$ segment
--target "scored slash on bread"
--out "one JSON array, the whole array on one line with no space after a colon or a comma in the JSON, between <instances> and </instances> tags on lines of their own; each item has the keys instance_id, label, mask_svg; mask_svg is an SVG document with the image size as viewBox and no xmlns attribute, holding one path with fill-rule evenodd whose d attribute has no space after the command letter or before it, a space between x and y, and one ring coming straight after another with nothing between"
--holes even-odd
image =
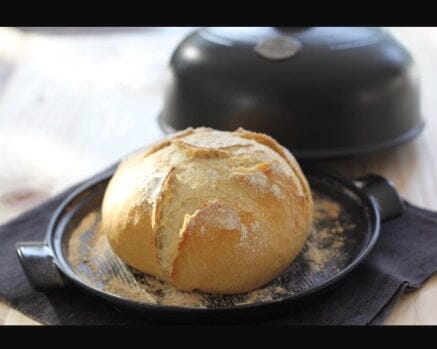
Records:
<instances>
[{"instance_id":1,"label":"scored slash on bread","mask_svg":"<svg viewBox=\"0 0 437 349\"><path fill-rule=\"evenodd\" d=\"M313 204L309 185L292 154L267 135L239 129L233 132L220 131L207 128L190 128L177 133L150 147L126 158L119 166L108 186L102 205L102 227L114 252L126 263L139 270L167 281L183 290L198 290L214 293L239 293L252 290L272 280L297 256L306 241L311 225Z\"/></svg>"}]
</instances>

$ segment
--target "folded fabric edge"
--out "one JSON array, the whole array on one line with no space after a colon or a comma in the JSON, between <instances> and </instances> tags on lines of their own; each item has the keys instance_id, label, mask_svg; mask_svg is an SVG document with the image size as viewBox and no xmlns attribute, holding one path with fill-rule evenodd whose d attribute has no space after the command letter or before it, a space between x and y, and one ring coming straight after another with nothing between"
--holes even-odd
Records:
<instances>
[{"instance_id":1,"label":"folded fabric edge","mask_svg":"<svg viewBox=\"0 0 437 349\"><path fill-rule=\"evenodd\" d=\"M368 325L382 325L385 319L390 315L392 310L394 307L398 302L401 296L403 295L408 284L409 283L405 282L401 284L397 290L382 309L369 321Z\"/></svg>"},{"instance_id":2,"label":"folded fabric edge","mask_svg":"<svg viewBox=\"0 0 437 349\"><path fill-rule=\"evenodd\" d=\"M425 282L429 280L431 277L437 273L437 270L434 270L433 272L425 277L419 282L414 284L409 282L404 282L400 285L398 289L383 308L382 308L368 324L369 325L379 325L383 324L384 320L391 314L391 311L394 307L399 301L401 296L405 293L412 291L415 291L423 286Z\"/></svg>"}]
</instances>

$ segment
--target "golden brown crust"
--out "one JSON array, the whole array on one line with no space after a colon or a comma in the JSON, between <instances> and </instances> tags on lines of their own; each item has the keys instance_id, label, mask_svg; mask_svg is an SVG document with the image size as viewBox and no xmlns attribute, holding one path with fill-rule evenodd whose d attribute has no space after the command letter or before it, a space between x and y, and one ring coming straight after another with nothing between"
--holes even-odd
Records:
<instances>
[{"instance_id":1,"label":"golden brown crust","mask_svg":"<svg viewBox=\"0 0 437 349\"><path fill-rule=\"evenodd\" d=\"M234 132L244 138L253 139L269 147L275 151L286 160L293 169L296 175L300 179L301 185L305 188L305 192L310 200L312 200L310 188L308 183L300 167L295 158L287 149L282 146L275 140L269 136L265 134L246 130L240 127Z\"/></svg>"},{"instance_id":2,"label":"golden brown crust","mask_svg":"<svg viewBox=\"0 0 437 349\"><path fill-rule=\"evenodd\" d=\"M113 195L105 195L102 205L102 224L103 231L107 234L109 243L112 247L126 263L138 269L157 276L162 277L158 259L157 251L148 247L156 245L155 237L150 216L143 214L152 208L145 202L141 205L136 204L132 205L137 195L140 185L133 181L126 181L125 172L138 165L139 156L131 156L119 165L116 173L111 180L106 190ZM122 186L123 190L116 189ZM117 211L116 215L112 214Z\"/></svg>"},{"instance_id":3,"label":"golden brown crust","mask_svg":"<svg viewBox=\"0 0 437 349\"><path fill-rule=\"evenodd\" d=\"M140 150L142 158L143 157L147 157L163 148L168 146L173 141L179 138L181 138L191 134L195 131L192 127L186 129L167 136L164 139L154 143L150 145L144 149Z\"/></svg>"},{"instance_id":4,"label":"golden brown crust","mask_svg":"<svg viewBox=\"0 0 437 349\"><path fill-rule=\"evenodd\" d=\"M184 151L192 158L203 158L207 159L228 157L230 153L221 149L214 149L197 146L187 143L183 142L183 140L176 140L172 143L178 146Z\"/></svg>"},{"instance_id":5,"label":"golden brown crust","mask_svg":"<svg viewBox=\"0 0 437 349\"><path fill-rule=\"evenodd\" d=\"M240 129L234 132L219 131L208 128L191 128L180 132L124 160L117 170L107 189L102 207L102 218L104 230L114 251L127 263L142 271L166 280L184 290L198 289L206 292L219 293L238 293L252 290L266 283L279 274L298 255L306 240L311 225L312 200L309 186L297 162L289 152L269 136Z\"/></svg>"}]
</instances>

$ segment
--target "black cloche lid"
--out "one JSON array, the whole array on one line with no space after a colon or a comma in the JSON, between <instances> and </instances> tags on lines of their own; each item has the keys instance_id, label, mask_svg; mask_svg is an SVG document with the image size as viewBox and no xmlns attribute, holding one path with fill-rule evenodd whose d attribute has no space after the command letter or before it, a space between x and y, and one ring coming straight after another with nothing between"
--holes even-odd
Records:
<instances>
[{"instance_id":1,"label":"black cloche lid","mask_svg":"<svg viewBox=\"0 0 437 349\"><path fill-rule=\"evenodd\" d=\"M163 109L159 118L161 126L167 131L179 130L191 126L207 126L225 130L233 130L240 127L269 134L286 146L300 159L314 159L367 153L398 144L417 135L424 126L421 117L417 74L411 55L385 29L360 27L290 27L236 28L222 27L197 29L182 41L172 55L170 65L170 78L167 83Z\"/></svg>"}]
</instances>

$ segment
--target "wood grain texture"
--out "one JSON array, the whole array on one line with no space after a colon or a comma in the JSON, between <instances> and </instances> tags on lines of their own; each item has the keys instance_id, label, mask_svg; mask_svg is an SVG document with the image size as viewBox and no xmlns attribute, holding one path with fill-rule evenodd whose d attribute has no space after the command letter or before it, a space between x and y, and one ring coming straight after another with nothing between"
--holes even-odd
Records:
<instances>
[{"instance_id":1,"label":"wood grain texture","mask_svg":"<svg viewBox=\"0 0 437 349\"><path fill-rule=\"evenodd\" d=\"M162 133L156 123L156 117L161 106L164 86L167 76L167 65L171 52L179 41L192 28L145 28L110 30L76 30L64 29L60 30L46 29L21 31L9 28L0 28L0 222L4 222L55 194L77 181L89 176L134 150L161 137ZM423 114L427 124L424 133L413 142L381 153L362 157L323 162L323 166L348 176L358 176L372 172L381 174L392 180L406 199L419 206L437 210L437 100L433 96L437 88L437 28L389 28L409 48L415 57L421 78ZM437 276L434 276L419 290L405 294L385 323L390 324L437 324ZM36 322L0 302L0 324L36 324Z\"/></svg>"}]
</instances>

